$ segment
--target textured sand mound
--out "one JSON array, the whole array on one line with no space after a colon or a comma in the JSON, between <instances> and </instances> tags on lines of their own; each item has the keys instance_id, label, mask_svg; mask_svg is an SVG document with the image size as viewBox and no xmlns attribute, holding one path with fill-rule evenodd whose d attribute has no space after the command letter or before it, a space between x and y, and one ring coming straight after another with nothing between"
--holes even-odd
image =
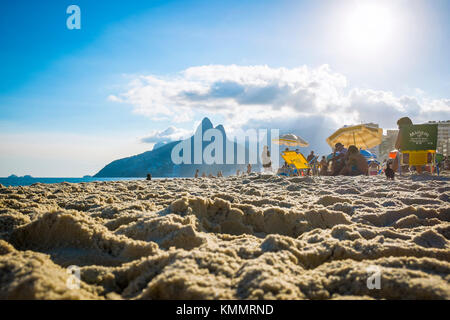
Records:
<instances>
[{"instance_id":1,"label":"textured sand mound","mask_svg":"<svg viewBox=\"0 0 450 320\"><path fill-rule=\"evenodd\" d=\"M29 249L53 254L55 259L63 265L68 265L74 263L83 264L92 264L99 263L103 265L116 264L134 260L144 255L150 255L157 252L158 248L156 244L139 241L135 241L123 236L114 235L106 228L91 218L80 212L74 211L63 211L61 212L51 212L40 215L32 222L22 226L12 231L9 239L11 244L17 248L23 250Z\"/></svg>"},{"instance_id":2,"label":"textured sand mound","mask_svg":"<svg viewBox=\"0 0 450 320\"><path fill-rule=\"evenodd\" d=\"M0 186L0 299L343 299L347 298L428 299L450 299L450 224L449 183L446 177L409 177L387 182L383 177L289 178L266 175L253 175L242 178L189 179L45 185L37 184L30 187L5 188ZM72 265L80 267L80 288L69 288L67 282L72 277L67 268ZM380 276L380 289L369 289L367 283L375 267Z\"/></svg>"}]
</instances>

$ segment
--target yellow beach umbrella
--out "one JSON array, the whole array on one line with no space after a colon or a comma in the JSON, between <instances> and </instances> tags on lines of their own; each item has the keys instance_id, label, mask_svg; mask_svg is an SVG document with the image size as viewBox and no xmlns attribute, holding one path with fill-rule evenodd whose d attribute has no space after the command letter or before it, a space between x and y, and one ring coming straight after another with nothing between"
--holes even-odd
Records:
<instances>
[{"instance_id":1,"label":"yellow beach umbrella","mask_svg":"<svg viewBox=\"0 0 450 320\"><path fill-rule=\"evenodd\" d=\"M280 145L285 145L294 147L297 146L302 147L306 147L310 144L301 138L293 134L286 134L279 137L280 138L273 139L273 143L274 142Z\"/></svg>"},{"instance_id":2,"label":"yellow beach umbrella","mask_svg":"<svg viewBox=\"0 0 450 320\"><path fill-rule=\"evenodd\" d=\"M372 148L382 143L382 136L383 130L380 128L373 127L362 124L358 125L345 127L339 129L329 137L326 140L332 149L336 143L342 143L347 149L350 145L354 145L359 148L366 149Z\"/></svg>"}]
</instances>

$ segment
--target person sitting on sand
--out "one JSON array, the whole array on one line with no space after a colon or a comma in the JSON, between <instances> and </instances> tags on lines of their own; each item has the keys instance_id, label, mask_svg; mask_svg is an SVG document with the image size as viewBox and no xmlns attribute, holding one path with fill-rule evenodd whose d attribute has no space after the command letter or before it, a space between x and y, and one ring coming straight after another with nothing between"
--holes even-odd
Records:
<instances>
[{"instance_id":1,"label":"person sitting on sand","mask_svg":"<svg viewBox=\"0 0 450 320\"><path fill-rule=\"evenodd\" d=\"M290 174L290 167L288 165L284 164L283 166L278 169L277 174L278 175L289 176Z\"/></svg>"},{"instance_id":2,"label":"person sitting on sand","mask_svg":"<svg viewBox=\"0 0 450 320\"><path fill-rule=\"evenodd\" d=\"M345 164L345 160L347 152L347 148L344 148L343 144L338 142L337 144L336 142L335 149L333 154L332 163L332 173L331 175L335 176L339 174L342 170Z\"/></svg>"},{"instance_id":3,"label":"person sitting on sand","mask_svg":"<svg viewBox=\"0 0 450 320\"><path fill-rule=\"evenodd\" d=\"M325 157L326 156L322 156L322 158L320 162L320 175L325 176L328 174L328 163Z\"/></svg>"},{"instance_id":4,"label":"person sitting on sand","mask_svg":"<svg viewBox=\"0 0 450 320\"><path fill-rule=\"evenodd\" d=\"M357 175L368 175L368 166L366 158L362 155L360 153L357 147L353 145L351 145L348 150L346 159L345 164L340 173L342 175L356 176Z\"/></svg>"},{"instance_id":5,"label":"person sitting on sand","mask_svg":"<svg viewBox=\"0 0 450 320\"><path fill-rule=\"evenodd\" d=\"M369 169L369 175L377 175L380 169L379 170L379 165L374 161L373 161L368 165Z\"/></svg>"},{"instance_id":6,"label":"person sitting on sand","mask_svg":"<svg viewBox=\"0 0 450 320\"><path fill-rule=\"evenodd\" d=\"M207 177L205 172L202 173L202 178L206 178Z\"/></svg>"},{"instance_id":7,"label":"person sitting on sand","mask_svg":"<svg viewBox=\"0 0 450 320\"><path fill-rule=\"evenodd\" d=\"M146 180L149 181L153 180L152 179L152 177L150 173L148 173L147 176Z\"/></svg>"},{"instance_id":8,"label":"person sitting on sand","mask_svg":"<svg viewBox=\"0 0 450 320\"><path fill-rule=\"evenodd\" d=\"M385 172L385 174L388 180L389 179L394 180L395 178L395 171L390 168L391 162L387 162Z\"/></svg>"},{"instance_id":9,"label":"person sitting on sand","mask_svg":"<svg viewBox=\"0 0 450 320\"><path fill-rule=\"evenodd\" d=\"M222 171L218 171L217 176L217 177L221 178L219 177L223 177Z\"/></svg>"}]
</instances>

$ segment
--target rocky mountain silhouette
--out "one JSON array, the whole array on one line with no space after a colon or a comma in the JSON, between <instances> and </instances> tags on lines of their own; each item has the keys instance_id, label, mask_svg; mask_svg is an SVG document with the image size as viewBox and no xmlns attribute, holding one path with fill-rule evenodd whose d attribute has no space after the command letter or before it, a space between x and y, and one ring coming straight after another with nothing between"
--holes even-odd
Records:
<instances>
[{"instance_id":1,"label":"rocky mountain silhouette","mask_svg":"<svg viewBox=\"0 0 450 320\"><path fill-rule=\"evenodd\" d=\"M223 164L194 164L194 136L190 137L191 155L191 164L175 164L172 160L172 148L186 140L167 143L151 150L138 155L116 160L107 165L94 176L98 178L113 177L145 177L149 172L154 177L193 177L198 168L200 174L205 173L206 175L213 174L215 177L220 170L225 176L235 174L237 170L246 171L246 164L237 164L237 152L238 144L227 139L225 128L221 125L214 127L212 123L208 118L204 118L196 130L196 134L201 130L202 135L208 130L213 128L221 131L224 138L223 141ZM232 143L234 150L234 164L225 164L227 155L227 151L225 145ZM210 141L202 141L201 145L203 154L204 149L215 140ZM244 146L246 155L249 155L248 146ZM261 165L252 165L256 171Z\"/></svg>"}]
</instances>

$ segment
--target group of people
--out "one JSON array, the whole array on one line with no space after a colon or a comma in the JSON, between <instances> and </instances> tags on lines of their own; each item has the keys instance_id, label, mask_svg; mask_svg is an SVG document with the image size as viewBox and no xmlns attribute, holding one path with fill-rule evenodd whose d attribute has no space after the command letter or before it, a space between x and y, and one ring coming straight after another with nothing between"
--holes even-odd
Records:
<instances>
[{"instance_id":1,"label":"group of people","mask_svg":"<svg viewBox=\"0 0 450 320\"><path fill-rule=\"evenodd\" d=\"M336 143L331 157L322 156L319 162L319 158L312 150L306 159L309 168L305 170L298 170L290 166L285 162L283 166L278 169L278 174L291 176L294 175L311 175L333 176L342 175L351 176L377 174L382 171L382 167L393 172L401 172L402 164L408 167L408 161L407 154L403 155L403 159L400 158L404 143L402 140L402 128L408 125L412 125L412 121L407 116L398 120L399 133L394 147L399 151L396 158L383 163L381 166L376 162L368 163L367 159L363 156L357 146L351 145L346 149L342 143ZM263 171L272 172L272 164L270 152L267 145L263 147L262 158L262 167ZM195 178L204 177L214 178L214 174L202 172L201 176L198 168L195 173ZM246 172L237 170L236 175L238 176L252 173L252 165L248 163ZM444 169L449 166L449 161L446 156L443 161L439 165ZM422 172L422 167L418 166L414 168L419 174ZM217 177L223 177L223 172L217 171ZM152 180L151 174L149 174L146 180ZM300 154L299 148L294 151ZM290 150L286 148L285 152Z\"/></svg>"},{"instance_id":2,"label":"group of people","mask_svg":"<svg viewBox=\"0 0 450 320\"><path fill-rule=\"evenodd\" d=\"M406 147L406 142L401 140L403 136L402 131L408 126L413 124L410 118L404 117L397 121L399 132L395 143L395 147L398 151L396 158L384 162L381 166L375 162L368 163L367 159L361 154L357 146L351 145L346 149L342 143L336 143L332 156L328 160L324 155L319 162L313 151L306 158L311 169L306 169L306 175L311 173L326 176L346 175L350 176L376 174L384 169L388 169L400 173L404 170L415 170L419 175L424 170L423 166L414 166L410 164L407 153L402 154L402 150ZM444 169L449 160L445 157L439 164L439 169ZM281 169L286 171L289 167L286 163Z\"/></svg>"},{"instance_id":3,"label":"group of people","mask_svg":"<svg viewBox=\"0 0 450 320\"><path fill-rule=\"evenodd\" d=\"M210 173L207 175L204 171L200 176L200 170L198 169L197 168L194 177L197 178L201 177L204 178L212 178L217 177L219 178L224 177L222 171L218 171L216 176L215 176L211 173ZM249 175L252 171L252 165L248 163L246 172L242 171L238 169L236 172L237 177L238 176L242 175L243 177L245 174Z\"/></svg>"},{"instance_id":4,"label":"group of people","mask_svg":"<svg viewBox=\"0 0 450 320\"><path fill-rule=\"evenodd\" d=\"M350 145L347 150L341 143L337 143L331 159L330 172L328 169L328 161L326 161L325 157L322 158L321 163L323 167L320 172L321 175L329 175L333 176L342 175L352 176L363 175L368 175L369 166L366 158L361 154L359 149L355 145ZM327 163L325 166L325 161Z\"/></svg>"},{"instance_id":5,"label":"group of people","mask_svg":"<svg viewBox=\"0 0 450 320\"><path fill-rule=\"evenodd\" d=\"M205 172L202 172L201 177L204 178L212 178L215 176L211 173L210 172L208 176ZM199 178L200 177L200 173L199 169L197 169L194 176L195 178ZM218 171L217 173L217 177L223 177L223 175L222 171Z\"/></svg>"},{"instance_id":6,"label":"group of people","mask_svg":"<svg viewBox=\"0 0 450 320\"><path fill-rule=\"evenodd\" d=\"M304 174L309 175L313 174L314 175L318 174L324 176L349 175L349 176L364 175L368 175L369 166L365 157L361 155L359 149L355 146L351 146L347 149L340 143L336 143L331 159L327 159L324 155L319 162L319 157L314 154L312 150L306 159L310 167L303 172L299 172L291 167L286 163L279 169L278 173L284 175L299 175ZM296 153L300 153L297 149Z\"/></svg>"}]
</instances>

